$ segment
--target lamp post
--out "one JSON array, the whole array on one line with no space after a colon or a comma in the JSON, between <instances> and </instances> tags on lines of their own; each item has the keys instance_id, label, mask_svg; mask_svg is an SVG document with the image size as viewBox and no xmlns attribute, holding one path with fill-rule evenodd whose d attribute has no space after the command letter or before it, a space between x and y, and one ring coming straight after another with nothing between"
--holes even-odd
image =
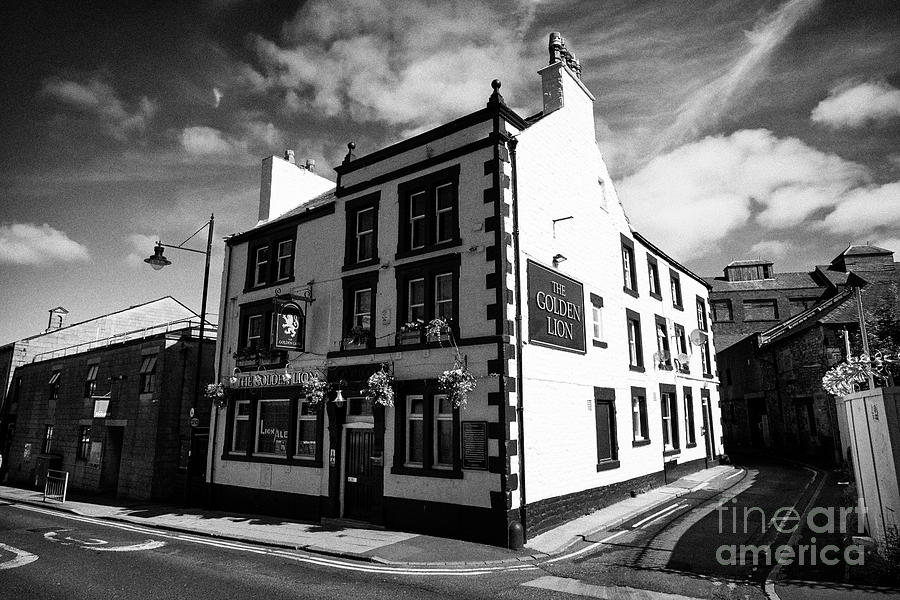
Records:
<instances>
[{"instance_id":1,"label":"lamp post","mask_svg":"<svg viewBox=\"0 0 900 600\"><path fill-rule=\"evenodd\" d=\"M144 260L155 270L160 270L164 267L172 264L163 254L165 248L169 248L188 251L205 255L205 264L203 282L196 369L194 382L193 401L190 411L190 416L193 420L195 407L200 404L200 382L202 371L202 363L204 344L210 263L214 224L214 214L211 214L209 221L202 226L178 246L165 244L158 240L154 250L154 254ZM192 452L192 447L194 436L194 424L191 420L187 467L185 477L184 499L186 504L190 501L191 469L193 461ZM205 251L184 247L185 244L204 228L208 229L207 247Z\"/></svg>"}]
</instances>

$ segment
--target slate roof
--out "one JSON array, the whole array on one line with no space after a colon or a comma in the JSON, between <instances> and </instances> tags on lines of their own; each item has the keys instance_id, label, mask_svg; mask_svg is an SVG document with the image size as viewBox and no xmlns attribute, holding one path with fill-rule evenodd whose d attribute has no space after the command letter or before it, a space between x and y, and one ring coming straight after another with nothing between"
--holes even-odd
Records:
<instances>
[{"instance_id":1,"label":"slate roof","mask_svg":"<svg viewBox=\"0 0 900 600\"><path fill-rule=\"evenodd\" d=\"M865 255L889 254L893 254L893 251L878 247L869 245L851 245L840 254L844 256Z\"/></svg>"},{"instance_id":2,"label":"slate roof","mask_svg":"<svg viewBox=\"0 0 900 600\"><path fill-rule=\"evenodd\" d=\"M741 281L726 281L724 277L704 278L712 287L713 292L791 289L812 289L824 287L816 281L812 273L808 272L794 272L792 273L776 273L774 278L768 279Z\"/></svg>"},{"instance_id":3,"label":"slate roof","mask_svg":"<svg viewBox=\"0 0 900 600\"><path fill-rule=\"evenodd\" d=\"M336 187L301 204L281 215L273 219L259 223L253 229L264 227L283 221L312 209L325 205L335 200L336 196Z\"/></svg>"}]
</instances>

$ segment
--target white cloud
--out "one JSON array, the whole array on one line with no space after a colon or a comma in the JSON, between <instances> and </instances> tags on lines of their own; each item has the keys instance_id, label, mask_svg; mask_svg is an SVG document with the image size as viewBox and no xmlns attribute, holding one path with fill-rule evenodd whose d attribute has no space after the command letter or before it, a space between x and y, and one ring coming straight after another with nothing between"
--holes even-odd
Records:
<instances>
[{"instance_id":1,"label":"white cloud","mask_svg":"<svg viewBox=\"0 0 900 600\"><path fill-rule=\"evenodd\" d=\"M107 134L119 141L127 141L131 136L144 133L158 109L157 104L144 96L137 103L133 110L129 110L110 85L103 81L98 74L84 83L56 78L46 79L40 92L43 96L50 97L60 101L75 109L99 118Z\"/></svg>"},{"instance_id":2,"label":"white cloud","mask_svg":"<svg viewBox=\"0 0 900 600\"><path fill-rule=\"evenodd\" d=\"M874 81L854 84L846 84L832 89L828 97L820 102L813 110L811 114L812 121L835 128L846 128L859 127L869 122L885 121L900 117L900 91L885 82Z\"/></svg>"},{"instance_id":3,"label":"white cloud","mask_svg":"<svg viewBox=\"0 0 900 600\"><path fill-rule=\"evenodd\" d=\"M764 240L755 244L750 248L749 255L752 256L770 260L779 257L785 256L790 249L794 246L788 242L776 240Z\"/></svg>"},{"instance_id":4,"label":"white cloud","mask_svg":"<svg viewBox=\"0 0 900 600\"><path fill-rule=\"evenodd\" d=\"M133 268L139 267L143 268L144 265L143 260L153 254L154 248L160 237L137 233L132 233L127 238L129 243L133 250L124 258L124 262L129 266Z\"/></svg>"},{"instance_id":5,"label":"white cloud","mask_svg":"<svg viewBox=\"0 0 900 600\"><path fill-rule=\"evenodd\" d=\"M190 126L184 128L181 133L180 140L183 149L189 154L193 156L226 155L233 153L235 149L232 143L225 139L224 133L214 128L203 126Z\"/></svg>"},{"instance_id":6,"label":"white cloud","mask_svg":"<svg viewBox=\"0 0 900 600\"><path fill-rule=\"evenodd\" d=\"M347 115L358 121L374 120L411 126L435 124L478 108L491 95L490 81L501 73L510 76L523 72L521 35L533 18L533 2L506 3L516 17L512 23L504 7L485 6L474 2L432 4L413 0L344 0L329 3L319 0L307 3L284 28L282 39L277 43L256 36L252 44L263 63L267 86L277 86L285 91L286 106L293 111L315 111L326 116Z\"/></svg>"},{"instance_id":7,"label":"white cloud","mask_svg":"<svg viewBox=\"0 0 900 600\"><path fill-rule=\"evenodd\" d=\"M895 230L900 226L900 181L879 185L862 187L849 191L832 212L826 216L821 226L830 232L843 234L852 233L860 234L884 228Z\"/></svg>"},{"instance_id":8,"label":"white cloud","mask_svg":"<svg viewBox=\"0 0 900 600\"><path fill-rule=\"evenodd\" d=\"M715 251L714 245L732 231L750 222L755 209L760 211L755 218L761 226L772 229L795 227L819 210L833 206L849 191L868 180L868 171L860 165L820 151L795 138L778 138L766 130L741 130L729 135L711 136L656 157L636 173L625 178L618 186L619 194L637 228L679 256Z\"/></svg>"},{"instance_id":9,"label":"white cloud","mask_svg":"<svg viewBox=\"0 0 900 600\"><path fill-rule=\"evenodd\" d=\"M67 234L46 224L40 225L29 223L0 224L0 263L19 265L44 265L56 262L66 262L87 261L90 257L88 250L85 246L69 238Z\"/></svg>"},{"instance_id":10,"label":"white cloud","mask_svg":"<svg viewBox=\"0 0 900 600\"><path fill-rule=\"evenodd\" d=\"M212 91L214 99L214 107L217 108L220 106L221 101L223 97L223 94L218 88L214 87Z\"/></svg>"}]
</instances>

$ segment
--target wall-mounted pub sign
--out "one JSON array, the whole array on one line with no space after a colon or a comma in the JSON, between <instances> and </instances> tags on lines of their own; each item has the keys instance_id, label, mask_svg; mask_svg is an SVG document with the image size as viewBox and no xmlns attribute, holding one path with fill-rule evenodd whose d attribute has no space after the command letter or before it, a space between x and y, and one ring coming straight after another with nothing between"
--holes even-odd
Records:
<instances>
[{"instance_id":1,"label":"wall-mounted pub sign","mask_svg":"<svg viewBox=\"0 0 900 600\"><path fill-rule=\"evenodd\" d=\"M530 342L563 350L585 353L584 295L583 284L530 260L527 263L528 302L529 317L528 324Z\"/></svg>"},{"instance_id":2,"label":"wall-mounted pub sign","mask_svg":"<svg viewBox=\"0 0 900 600\"><path fill-rule=\"evenodd\" d=\"M290 301L288 302L278 303L275 318L274 347L278 349L297 351L305 351L305 314L297 303Z\"/></svg>"}]
</instances>

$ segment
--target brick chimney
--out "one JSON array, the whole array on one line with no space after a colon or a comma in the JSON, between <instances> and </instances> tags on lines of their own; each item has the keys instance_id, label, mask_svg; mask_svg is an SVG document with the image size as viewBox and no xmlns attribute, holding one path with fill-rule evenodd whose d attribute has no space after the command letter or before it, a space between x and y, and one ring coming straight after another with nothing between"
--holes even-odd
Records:
<instances>
[{"instance_id":1,"label":"brick chimney","mask_svg":"<svg viewBox=\"0 0 900 600\"><path fill-rule=\"evenodd\" d=\"M581 64L567 48L563 37L557 32L552 32L549 39L549 52L550 64L538 71L542 79L543 113L545 117L564 108L571 116L579 121L579 126L590 127L593 132L593 105L594 97L581 80Z\"/></svg>"},{"instance_id":2,"label":"brick chimney","mask_svg":"<svg viewBox=\"0 0 900 600\"><path fill-rule=\"evenodd\" d=\"M68 312L65 308L59 306L49 310L50 315L49 317L48 326L44 333L47 333L62 328L64 319Z\"/></svg>"},{"instance_id":3,"label":"brick chimney","mask_svg":"<svg viewBox=\"0 0 900 600\"><path fill-rule=\"evenodd\" d=\"M335 183L314 173L314 161L306 161L306 165L296 165L294 151L286 150L283 158L276 156L271 156L262 160L258 224L272 220L305 202L335 187Z\"/></svg>"}]
</instances>

